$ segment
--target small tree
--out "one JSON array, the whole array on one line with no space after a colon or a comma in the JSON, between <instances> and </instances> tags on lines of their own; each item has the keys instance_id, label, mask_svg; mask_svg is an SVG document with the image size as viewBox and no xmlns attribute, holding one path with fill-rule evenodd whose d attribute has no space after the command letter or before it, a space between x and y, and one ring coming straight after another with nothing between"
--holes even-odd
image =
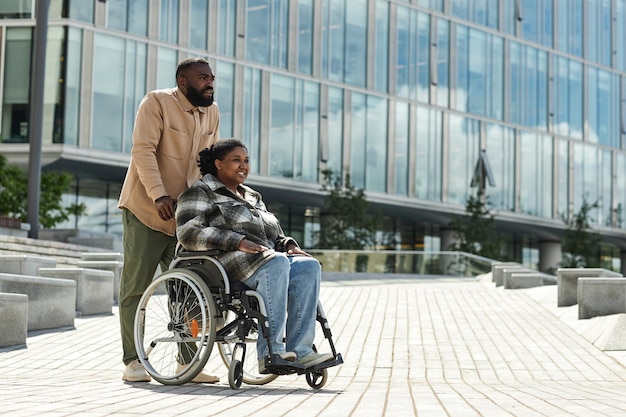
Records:
<instances>
[{"instance_id":1,"label":"small tree","mask_svg":"<svg viewBox=\"0 0 626 417\"><path fill-rule=\"evenodd\" d=\"M351 184L349 174L345 175L345 183L329 169L322 171L324 178L321 190L329 193L321 212L321 228L317 234L319 248L350 249L359 250L374 246L376 241L376 234L382 222L382 216L378 213L374 214L368 213L368 204L363 190L358 189Z\"/></svg>"},{"instance_id":2,"label":"small tree","mask_svg":"<svg viewBox=\"0 0 626 417\"><path fill-rule=\"evenodd\" d=\"M584 196L579 212L575 212L569 219L565 215L561 215L562 219L567 226L564 236L562 247L563 256L560 265L562 267L598 267L600 263L597 255L598 249L601 239L597 233L592 232L591 222L594 220L591 217L591 211L599 207L597 200L591 205Z\"/></svg>"},{"instance_id":3,"label":"small tree","mask_svg":"<svg viewBox=\"0 0 626 417\"><path fill-rule=\"evenodd\" d=\"M83 203L62 207L61 202L63 193L69 189L73 178L71 174L66 172L43 172L41 178L41 184L39 214L39 221L42 227L49 228L69 219L70 214L78 216L85 213L86 207ZM28 178L25 172L17 166L8 164L5 156L0 155L0 215L17 219L23 222L27 221L27 208Z\"/></svg>"},{"instance_id":4,"label":"small tree","mask_svg":"<svg viewBox=\"0 0 626 417\"><path fill-rule=\"evenodd\" d=\"M455 216L449 224L455 232L455 242L451 245L450 249L456 251L462 251L482 256L493 259L500 259L502 256L502 247L504 240L501 235L497 232L495 225L495 217L492 215L488 206L488 196L484 196L484 189L478 188L476 196L470 195L466 204L466 215L462 217Z\"/></svg>"}]
</instances>

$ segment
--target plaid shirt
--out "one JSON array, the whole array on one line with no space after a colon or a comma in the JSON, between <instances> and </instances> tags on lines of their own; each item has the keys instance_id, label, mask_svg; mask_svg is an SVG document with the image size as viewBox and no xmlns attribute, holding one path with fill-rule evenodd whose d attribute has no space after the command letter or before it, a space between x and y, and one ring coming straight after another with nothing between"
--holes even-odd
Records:
<instances>
[{"instance_id":1,"label":"plaid shirt","mask_svg":"<svg viewBox=\"0 0 626 417\"><path fill-rule=\"evenodd\" d=\"M216 258L223 265L231 280L244 281L263 265L275 256L275 251L284 252L289 243L298 244L294 239L285 235L276 217L267 210L260 193L244 185L238 186L245 198L237 196L215 177L208 173L179 196L176 213L177 235L178 240L185 249L190 251L221 250ZM270 248L270 250L256 254L239 251L237 246L244 238Z\"/></svg>"}]
</instances>

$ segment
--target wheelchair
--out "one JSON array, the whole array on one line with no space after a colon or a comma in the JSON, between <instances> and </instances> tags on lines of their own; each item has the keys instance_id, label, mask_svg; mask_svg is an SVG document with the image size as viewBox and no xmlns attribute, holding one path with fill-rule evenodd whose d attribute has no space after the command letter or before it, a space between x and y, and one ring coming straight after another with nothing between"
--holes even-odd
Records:
<instances>
[{"instance_id":1,"label":"wheelchair","mask_svg":"<svg viewBox=\"0 0 626 417\"><path fill-rule=\"evenodd\" d=\"M321 389L328 380L327 368L344 363L341 354L336 352L328 322L319 302L316 319L320 324L333 356L332 360L306 368L294 362L287 362L273 352L269 342L269 357L265 359L267 374L259 374L257 367L257 337L266 337L269 341L270 333L264 302L258 293L238 281L230 281L223 267L213 256L216 252L193 252L179 251L167 270L155 278L143 294L136 313L134 324L134 342L141 363L152 378L165 385L180 385L190 381L203 370L216 343L223 364L228 368L228 382L231 389L239 389L243 383L250 385L264 385L274 380L280 375L305 374L308 385L314 389Z\"/></svg>"}]
</instances>

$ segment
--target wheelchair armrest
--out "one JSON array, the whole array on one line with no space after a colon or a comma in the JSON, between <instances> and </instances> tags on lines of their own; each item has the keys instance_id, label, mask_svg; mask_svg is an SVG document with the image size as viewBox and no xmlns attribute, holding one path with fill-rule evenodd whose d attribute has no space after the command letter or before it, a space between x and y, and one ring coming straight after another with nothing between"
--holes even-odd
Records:
<instances>
[{"instance_id":1,"label":"wheelchair armrest","mask_svg":"<svg viewBox=\"0 0 626 417\"><path fill-rule=\"evenodd\" d=\"M214 256L218 255L221 251L218 249L214 249L203 251L189 251L182 249L176 255L176 257L181 258L189 258L201 256Z\"/></svg>"}]
</instances>

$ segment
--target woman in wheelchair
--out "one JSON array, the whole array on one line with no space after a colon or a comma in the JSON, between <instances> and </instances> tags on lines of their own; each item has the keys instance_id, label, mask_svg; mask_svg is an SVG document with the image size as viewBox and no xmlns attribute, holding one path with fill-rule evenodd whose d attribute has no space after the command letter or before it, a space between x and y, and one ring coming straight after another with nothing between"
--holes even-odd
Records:
<instances>
[{"instance_id":1,"label":"woman in wheelchair","mask_svg":"<svg viewBox=\"0 0 626 417\"><path fill-rule=\"evenodd\" d=\"M271 339L271 352L278 354L281 360L295 363L306 368L332 360L333 354L316 352L313 347L321 274L321 267L318 261L302 250L293 238L285 236L277 218L267 210L260 193L243 184L249 174L249 161L247 149L241 141L234 139L222 139L211 147L200 152L198 164L203 177L180 195L176 213L177 235L179 242L186 250L195 251L220 250L215 257L224 267L231 280L238 280L259 293L266 306ZM257 343L259 373L268 373L269 351L265 337L259 337Z\"/></svg>"}]
</instances>

